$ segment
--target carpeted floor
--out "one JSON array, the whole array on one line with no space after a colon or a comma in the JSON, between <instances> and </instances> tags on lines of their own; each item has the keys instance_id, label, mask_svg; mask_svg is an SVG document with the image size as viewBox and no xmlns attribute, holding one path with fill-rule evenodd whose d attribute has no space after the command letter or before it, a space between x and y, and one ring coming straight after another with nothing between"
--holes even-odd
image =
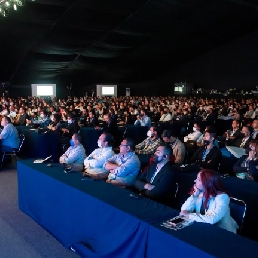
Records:
<instances>
[{"instance_id":1,"label":"carpeted floor","mask_svg":"<svg viewBox=\"0 0 258 258\"><path fill-rule=\"evenodd\" d=\"M78 254L74 253L64 247L51 235L29 217L19 210L17 196L17 177L16 170L13 164L10 164L0 172L0 258L43 258L41 257L49 258L74 258L79 257Z\"/></svg>"}]
</instances>

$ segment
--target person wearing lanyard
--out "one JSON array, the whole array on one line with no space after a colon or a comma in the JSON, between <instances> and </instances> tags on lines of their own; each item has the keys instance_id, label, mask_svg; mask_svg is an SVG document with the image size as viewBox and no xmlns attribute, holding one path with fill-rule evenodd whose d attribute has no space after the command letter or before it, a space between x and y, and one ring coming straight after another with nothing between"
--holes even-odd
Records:
<instances>
[{"instance_id":1,"label":"person wearing lanyard","mask_svg":"<svg viewBox=\"0 0 258 258\"><path fill-rule=\"evenodd\" d=\"M211 130L207 130L204 135L203 139L204 143L204 146L198 148L190 160L190 164L196 163L200 165L201 168L217 170L222 157L222 154L219 149L215 146L214 145L214 141L216 137L216 133L215 132Z\"/></svg>"}]
</instances>

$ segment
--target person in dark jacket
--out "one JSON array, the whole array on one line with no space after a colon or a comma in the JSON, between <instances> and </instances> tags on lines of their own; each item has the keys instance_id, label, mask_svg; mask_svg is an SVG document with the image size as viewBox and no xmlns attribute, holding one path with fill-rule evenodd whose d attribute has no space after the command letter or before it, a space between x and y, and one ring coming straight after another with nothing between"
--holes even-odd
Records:
<instances>
[{"instance_id":1,"label":"person in dark jacket","mask_svg":"<svg viewBox=\"0 0 258 258\"><path fill-rule=\"evenodd\" d=\"M199 164L201 168L206 169L211 169L217 171L220 163L221 162L222 154L220 150L215 146L214 145L214 141L216 138L216 133L212 131L208 130L205 133L203 138L204 146L198 148L190 160L190 163L195 163Z\"/></svg>"},{"instance_id":2,"label":"person in dark jacket","mask_svg":"<svg viewBox=\"0 0 258 258\"><path fill-rule=\"evenodd\" d=\"M248 155L244 155L241 157L239 159L235 165L233 166L233 170L236 174L236 176L242 179L246 179L258 182L258 143L256 140L252 140L249 145L249 149Z\"/></svg>"},{"instance_id":3,"label":"person in dark jacket","mask_svg":"<svg viewBox=\"0 0 258 258\"><path fill-rule=\"evenodd\" d=\"M154 162L148 167L146 172L142 173L137 179L135 183L135 187L141 192L141 194L163 204L170 206L173 204L176 186L176 173L177 172L173 171L172 164L170 163L170 159L172 155L172 149L168 146L159 146L156 151L153 158Z\"/></svg>"}]
</instances>

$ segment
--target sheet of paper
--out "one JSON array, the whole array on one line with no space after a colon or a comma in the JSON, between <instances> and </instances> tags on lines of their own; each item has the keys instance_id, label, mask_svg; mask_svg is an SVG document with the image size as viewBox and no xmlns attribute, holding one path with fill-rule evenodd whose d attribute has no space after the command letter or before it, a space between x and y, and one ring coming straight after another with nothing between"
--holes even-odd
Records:
<instances>
[{"instance_id":1,"label":"sheet of paper","mask_svg":"<svg viewBox=\"0 0 258 258\"><path fill-rule=\"evenodd\" d=\"M239 158L244 155L246 155L245 150L244 148L240 148L233 146L226 146L227 150L233 155L235 156L233 157Z\"/></svg>"}]
</instances>

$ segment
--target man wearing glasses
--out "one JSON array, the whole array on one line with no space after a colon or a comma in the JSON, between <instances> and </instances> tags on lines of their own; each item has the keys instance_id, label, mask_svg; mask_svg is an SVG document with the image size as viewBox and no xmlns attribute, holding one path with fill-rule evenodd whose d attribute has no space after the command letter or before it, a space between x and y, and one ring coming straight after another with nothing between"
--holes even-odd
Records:
<instances>
[{"instance_id":1,"label":"man wearing glasses","mask_svg":"<svg viewBox=\"0 0 258 258\"><path fill-rule=\"evenodd\" d=\"M140 163L139 159L135 153L134 151L135 147L135 145L134 141L130 138L126 138L121 142L120 149L120 153L115 155L109 159L107 161L104 165L105 169L110 171L109 172L107 182L115 185L122 186L133 186L136 178L138 175L140 167Z\"/></svg>"}]
</instances>

